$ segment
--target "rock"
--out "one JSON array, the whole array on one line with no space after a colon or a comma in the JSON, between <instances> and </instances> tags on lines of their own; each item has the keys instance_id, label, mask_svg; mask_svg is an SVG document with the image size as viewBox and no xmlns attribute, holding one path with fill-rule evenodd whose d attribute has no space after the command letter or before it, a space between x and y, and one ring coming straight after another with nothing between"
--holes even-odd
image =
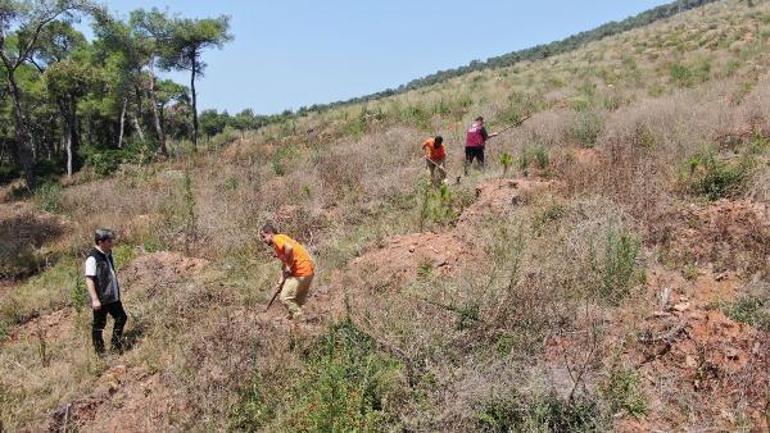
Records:
<instances>
[{"instance_id":1,"label":"rock","mask_svg":"<svg viewBox=\"0 0 770 433\"><path fill-rule=\"evenodd\" d=\"M727 358L731 360L735 360L739 359L740 355L739 351L737 349L733 348L727 348L725 352Z\"/></svg>"},{"instance_id":2,"label":"rock","mask_svg":"<svg viewBox=\"0 0 770 433\"><path fill-rule=\"evenodd\" d=\"M690 306L689 302L683 302L678 304L677 304L672 307L673 310L681 313L686 311L689 310Z\"/></svg>"},{"instance_id":3,"label":"rock","mask_svg":"<svg viewBox=\"0 0 770 433\"><path fill-rule=\"evenodd\" d=\"M410 253L414 253L416 249L415 246L410 246L408 249Z\"/></svg>"},{"instance_id":4,"label":"rock","mask_svg":"<svg viewBox=\"0 0 770 433\"><path fill-rule=\"evenodd\" d=\"M698 364L697 360L692 356L691 355L687 355L685 361L686 366L690 368L697 368Z\"/></svg>"}]
</instances>

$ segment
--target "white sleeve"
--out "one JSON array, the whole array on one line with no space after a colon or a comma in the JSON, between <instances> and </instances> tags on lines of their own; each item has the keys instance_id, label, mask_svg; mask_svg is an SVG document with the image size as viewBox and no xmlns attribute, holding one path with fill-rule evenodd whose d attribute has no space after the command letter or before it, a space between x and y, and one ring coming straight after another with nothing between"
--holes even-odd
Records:
<instances>
[{"instance_id":1,"label":"white sleeve","mask_svg":"<svg viewBox=\"0 0 770 433\"><path fill-rule=\"evenodd\" d=\"M85 263L85 276L88 277L92 277L96 276L96 261L94 257L88 257Z\"/></svg>"}]
</instances>

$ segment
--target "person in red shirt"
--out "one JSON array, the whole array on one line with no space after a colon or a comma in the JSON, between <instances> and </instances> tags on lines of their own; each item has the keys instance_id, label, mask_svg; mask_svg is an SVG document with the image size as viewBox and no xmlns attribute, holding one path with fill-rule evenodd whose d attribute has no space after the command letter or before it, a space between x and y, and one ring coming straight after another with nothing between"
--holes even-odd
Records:
<instances>
[{"instance_id":1,"label":"person in red shirt","mask_svg":"<svg viewBox=\"0 0 770 433\"><path fill-rule=\"evenodd\" d=\"M482 170L485 165L485 159L484 152L486 141L491 138L496 137L498 133L488 134L488 133L485 127L484 118L480 116L475 119L475 120L466 133L466 142L465 153L466 155L464 169L466 177L468 174L468 169L473 162L474 159L478 160L479 166Z\"/></svg>"},{"instance_id":2,"label":"person in red shirt","mask_svg":"<svg viewBox=\"0 0 770 433\"><path fill-rule=\"evenodd\" d=\"M423 142L422 147L424 151L424 157L426 161L426 165L430 172L431 180L434 186L437 186L443 182L446 177L446 171L445 167L446 157L446 150L443 144L443 137L437 135L436 137L427 139Z\"/></svg>"}]
</instances>

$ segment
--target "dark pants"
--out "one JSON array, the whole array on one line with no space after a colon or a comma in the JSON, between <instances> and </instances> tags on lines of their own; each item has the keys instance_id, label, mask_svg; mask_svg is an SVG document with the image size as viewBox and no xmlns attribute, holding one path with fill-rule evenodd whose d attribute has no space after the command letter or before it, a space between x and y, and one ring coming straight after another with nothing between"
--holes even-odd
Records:
<instances>
[{"instance_id":1,"label":"dark pants","mask_svg":"<svg viewBox=\"0 0 770 433\"><path fill-rule=\"evenodd\" d=\"M94 347L97 353L104 353L105 349L102 335L107 321L108 314L114 318L114 324L111 344L113 350L122 351L123 346L122 336L124 327L127 320L127 316L120 301L104 305L98 310L93 310L92 338Z\"/></svg>"},{"instance_id":2,"label":"dark pants","mask_svg":"<svg viewBox=\"0 0 770 433\"><path fill-rule=\"evenodd\" d=\"M465 173L467 176L469 166L471 165L474 159L477 159L481 168L484 168L485 162L484 151L484 147L465 147Z\"/></svg>"}]
</instances>

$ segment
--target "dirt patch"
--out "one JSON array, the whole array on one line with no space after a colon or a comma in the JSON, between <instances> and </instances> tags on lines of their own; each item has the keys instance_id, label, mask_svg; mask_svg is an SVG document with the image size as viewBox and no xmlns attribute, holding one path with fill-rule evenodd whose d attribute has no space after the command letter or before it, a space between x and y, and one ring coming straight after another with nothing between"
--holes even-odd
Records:
<instances>
[{"instance_id":1,"label":"dirt patch","mask_svg":"<svg viewBox=\"0 0 770 433\"><path fill-rule=\"evenodd\" d=\"M764 207L753 202L742 200L734 201L723 200L706 206L693 205L661 215L652 225L649 243L661 246L669 257L679 264L690 264L702 267L712 264L716 272L735 271L751 274L758 272L767 275L770 271L770 220Z\"/></svg>"},{"instance_id":2,"label":"dirt patch","mask_svg":"<svg viewBox=\"0 0 770 433\"><path fill-rule=\"evenodd\" d=\"M453 234L420 233L394 237L386 242L382 247L368 252L351 263L351 269L371 288L398 287L406 282L415 280L420 273L435 272L446 275L452 273L458 269L461 263L472 261L475 255L472 248Z\"/></svg>"},{"instance_id":3,"label":"dirt patch","mask_svg":"<svg viewBox=\"0 0 770 433\"><path fill-rule=\"evenodd\" d=\"M167 418L171 410L183 410L173 402L184 399L175 398L172 388L164 384L160 375L148 373L140 369L131 369L124 365L116 365L104 373L95 383L93 394L62 405L53 412L47 431L56 432L63 431L104 432L133 432L156 431L163 426L158 423Z\"/></svg>"},{"instance_id":4,"label":"dirt patch","mask_svg":"<svg viewBox=\"0 0 770 433\"><path fill-rule=\"evenodd\" d=\"M534 179L495 179L479 185L476 190L476 201L464 211L458 220L456 230L459 234L464 232L473 231L473 227L490 218L498 217L518 206L524 205L531 201L533 197L539 196L547 192L553 192L558 189L559 183L555 181L545 181Z\"/></svg>"},{"instance_id":5,"label":"dirt patch","mask_svg":"<svg viewBox=\"0 0 770 433\"><path fill-rule=\"evenodd\" d=\"M66 308L33 319L23 325L16 328L11 332L11 341L14 342L21 340L42 339L47 342L64 340L75 330L74 312L72 308Z\"/></svg>"},{"instance_id":6,"label":"dirt patch","mask_svg":"<svg viewBox=\"0 0 770 433\"><path fill-rule=\"evenodd\" d=\"M678 304L670 312L653 316L645 322L632 359L645 379L646 391L653 408L669 408L656 411L656 416L662 418L656 424L661 427L667 425L687 425L690 421L680 411L691 404L692 416L726 428L734 426L738 419L751 420L757 431L767 431L767 420L764 414L768 407L768 392L770 384L767 373L770 368L770 334L759 331L749 326L732 321L719 311ZM699 405L698 401L709 401L707 405Z\"/></svg>"},{"instance_id":7,"label":"dirt patch","mask_svg":"<svg viewBox=\"0 0 770 433\"><path fill-rule=\"evenodd\" d=\"M120 270L121 286L130 291L132 287L147 287L150 291L149 295L152 295L152 291L175 283L180 280L200 272L208 263L206 259L188 257L174 252L158 252L140 256Z\"/></svg>"},{"instance_id":8,"label":"dirt patch","mask_svg":"<svg viewBox=\"0 0 770 433\"><path fill-rule=\"evenodd\" d=\"M362 256L352 261L350 265L353 275L363 282L366 287L374 290L389 287L399 287L417 279L422 274L456 275L462 267L471 266L483 257L483 247L473 243L475 228L486 220L500 217L518 206L526 204L531 198L546 191L555 190L559 183L532 179L494 179L478 186L476 190L476 201L463 212L453 230L445 233L419 233L399 236L389 239L377 248L369 250Z\"/></svg>"}]
</instances>

